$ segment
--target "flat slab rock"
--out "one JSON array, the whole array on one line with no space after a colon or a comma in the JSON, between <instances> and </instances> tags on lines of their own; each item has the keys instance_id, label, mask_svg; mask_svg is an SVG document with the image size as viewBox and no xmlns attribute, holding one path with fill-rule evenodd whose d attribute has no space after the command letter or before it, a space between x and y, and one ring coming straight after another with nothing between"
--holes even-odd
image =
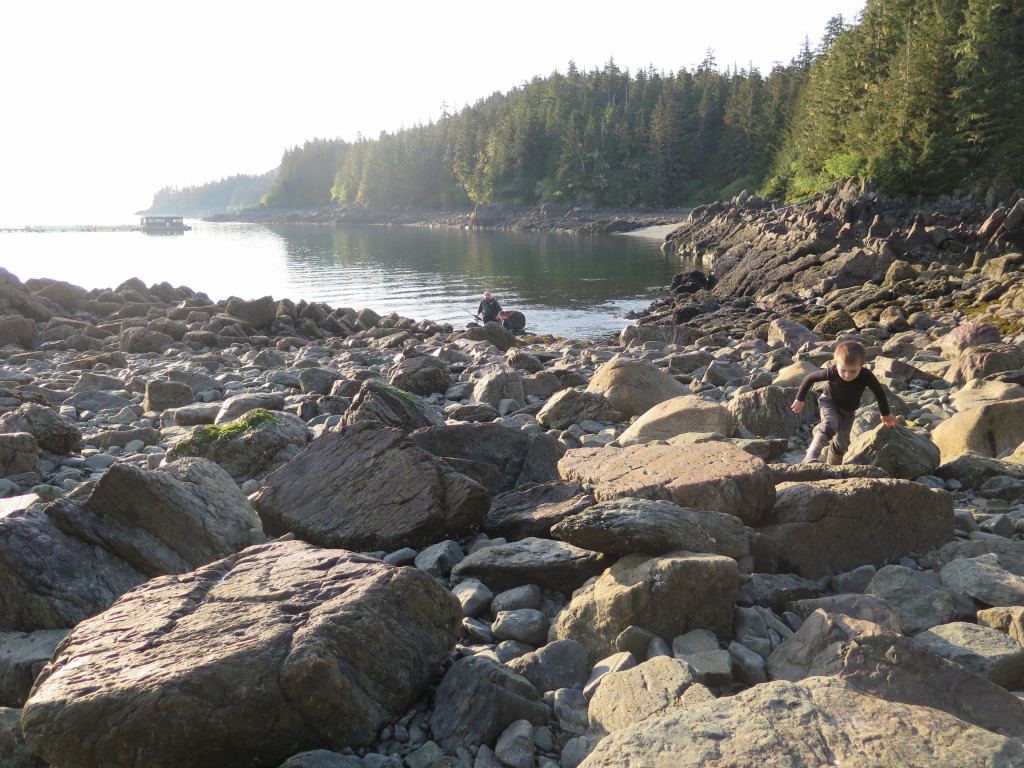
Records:
<instances>
[{"instance_id":1,"label":"flat slab rock","mask_svg":"<svg viewBox=\"0 0 1024 768\"><path fill-rule=\"evenodd\" d=\"M457 564L452 571L452 582L457 582L470 578L478 579L494 591L503 591L527 584L535 584L550 590L569 593L578 588L590 578L602 572L607 566L608 559L604 555L560 542L537 538L527 538L520 541L482 548L469 555Z\"/></svg>"},{"instance_id":2,"label":"flat slab rock","mask_svg":"<svg viewBox=\"0 0 1024 768\"><path fill-rule=\"evenodd\" d=\"M361 551L388 550L421 546L449 538L458 538L477 530L490 505L490 495L483 486L452 469L446 462L414 444L400 429L387 427L377 422L359 422L321 437L281 468L269 475L253 502L268 532L275 536L291 531L302 539L321 546L340 547Z\"/></svg>"},{"instance_id":3,"label":"flat slab rock","mask_svg":"<svg viewBox=\"0 0 1024 768\"><path fill-rule=\"evenodd\" d=\"M749 552L748 538L741 519L723 513L683 508L669 501L625 498L598 503L566 518L552 527L552 535L576 546L612 555L624 555L634 553L662 554L676 550L725 555L736 559L744 558Z\"/></svg>"},{"instance_id":4,"label":"flat slab rock","mask_svg":"<svg viewBox=\"0 0 1024 768\"><path fill-rule=\"evenodd\" d=\"M77 626L38 680L21 718L28 745L45 759L64 768L175 766L179 768L273 768L295 753L316 748L333 749L368 743L384 723L403 713L435 675L459 634L461 613L458 602L432 578L414 568L398 568L364 556L340 550L321 550L295 540L256 546L186 575L156 578L121 598L106 612Z\"/></svg>"},{"instance_id":5,"label":"flat slab rock","mask_svg":"<svg viewBox=\"0 0 1024 768\"><path fill-rule=\"evenodd\" d=\"M773 682L755 686L736 695L674 711L617 731L602 741L579 768L703 768L714 765L735 768L758 768L778 763L782 755L787 766L811 767L840 765L885 768L924 766L931 768L989 768L1024 765L1024 748L1016 741L973 726L949 714L923 706L908 706L869 696L844 683L826 678L813 678L799 683Z\"/></svg>"},{"instance_id":6,"label":"flat slab rock","mask_svg":"<svg viewBox=\"0 0 1024 768\"><path fill-rule=\"evenodd\" d=\"M529 484L494 497L484 522L483 529L490 537L504 537L509 540L517 540L530 537L549 537L551 526L595 503L593 497L583 491L579 484L562 481L553 481L544 483Z\"/></svg>"},{"instance_id":7,"label":"flat slab rock","mask_svg":"<svg viewBox=\"0 0 1024 768\"><path fill-rule=\"evenodd\" d=\"M749 525L754 525L771 509L775 501L774 479L765 462L732 445L713 442L694 444L644 444L618 448L582 448L568 451L558 464L562 479L578 482L599 501L628 497L669 500L680 506L722 512L736 516Z\"/></svg>"}]
</instances>

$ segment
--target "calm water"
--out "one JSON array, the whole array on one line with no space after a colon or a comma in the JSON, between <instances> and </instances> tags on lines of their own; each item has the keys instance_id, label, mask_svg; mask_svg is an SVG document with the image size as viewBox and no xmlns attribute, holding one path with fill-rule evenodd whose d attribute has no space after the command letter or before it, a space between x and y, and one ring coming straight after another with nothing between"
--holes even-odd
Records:
<instances>
[{"instance_id":1,"label":"calm water","mask_svg":"<svg viewBox=\"0 0 1024 768\"><path fill-rule=\"evenodd\" d=\"M21 278L53 277L88 288L114 287L129 277L138 277L148 284L165 281L208 293L215 301L231 296L303 299L359 309L369 307L383 314L393 311L416 320L427 318L460 326L471 320L483 290L491 290L505 309L516 309L526 314L528 331L589 339L618 330L625 324L621 313L642 308L662 296L674 273L694 265L660 254L658 238L630 236L583 236L398 227L273 226L193 222L193 230L181 236L149 236L135 232L0 233L0 264Z\"/></svg>"}]
</instances>

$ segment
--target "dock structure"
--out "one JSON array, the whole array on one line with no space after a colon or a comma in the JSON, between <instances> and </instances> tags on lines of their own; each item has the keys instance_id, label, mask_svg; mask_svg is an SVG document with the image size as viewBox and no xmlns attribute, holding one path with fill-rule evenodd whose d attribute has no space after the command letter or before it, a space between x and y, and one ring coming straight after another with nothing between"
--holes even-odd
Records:
<instances>
[{"instance_id":1,"label":"dock structure","mask_svg":"<svg viewBox=\"0 0 1024 768\"><path fill-rule=\"evenodd\" d=\"M7 233L18 233L63 232L118 232L141 231L142 227L138 225L42 225L31 226L20 227L0 227L0 232Z\"/></svg>"}]
</instances>

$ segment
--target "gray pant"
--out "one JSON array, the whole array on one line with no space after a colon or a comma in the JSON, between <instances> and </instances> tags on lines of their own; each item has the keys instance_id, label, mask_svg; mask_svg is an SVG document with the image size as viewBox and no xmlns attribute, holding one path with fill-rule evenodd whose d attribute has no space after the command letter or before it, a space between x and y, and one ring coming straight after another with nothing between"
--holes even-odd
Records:
<instances>
[{"instance_id":1,"label":"gray pant","mask_svg":"<svg viewBox=\"0 0 1024 768\"><path fill-rule=\"evenodd\" d=\"M855 412L839 409L829 397L819 397L818 404L821 420L814 430L815 439L823 447L827 440L832 462L840 463L849 446L851 433L855 417Z\"/></svg>"}]
</instances>

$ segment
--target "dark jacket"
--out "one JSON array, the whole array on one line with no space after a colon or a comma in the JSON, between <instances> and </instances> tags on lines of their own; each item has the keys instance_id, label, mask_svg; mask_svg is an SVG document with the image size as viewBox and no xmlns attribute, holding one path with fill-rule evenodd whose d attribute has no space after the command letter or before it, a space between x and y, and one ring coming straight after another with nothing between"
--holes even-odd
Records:
<instances>
[{"instance_id":1,"label":"dark jacket","mask_svg":"<svg viewBox=\"0 0 1024 768\"><path fill-rule=\"evenodd\" d=\"M500 312L502 311L500 305L496 299L492 297L493 298L481 300L476 314L481 316L482 321L486 323L496 320Z\"/></svg>"},{"instance_id":2,"label":"dark jacket","mask_svg":"<svg viewBox=\"0 0 1024 768\"><path fill-rule=\"evenodd\" d=\"M808 374L802 382L796 395L796 400L803 402L812 385L821 381L828 382L821 396L829 397L838 408L848 411L855 411L860 405L864 390L870 388L878 403L881 415L888 415L890 410L885 391L873 373L864 366L853 381L847 382L838 375L837 366L833 364L822 370Z\"/></svg>"}]
</instances>

